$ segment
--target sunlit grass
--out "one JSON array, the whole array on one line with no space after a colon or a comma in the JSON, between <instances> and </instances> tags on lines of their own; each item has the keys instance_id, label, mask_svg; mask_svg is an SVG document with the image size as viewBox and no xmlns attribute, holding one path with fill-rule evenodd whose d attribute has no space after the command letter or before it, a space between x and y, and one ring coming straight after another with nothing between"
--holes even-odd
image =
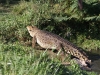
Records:
<instances>
[{"instance_id":1,"label":"sunlit grass","mask_svg":"<svg viewBox=\"0 0 100 75\"><path fill-rule=\"evenodd\" d=\"M55 58L53 58L51 59L46 52L47 52L47 50L42 52L40 52L30 47L25 47L19 44L12 44L8 43L10 44L0 44L0 73L3 75L64 75L68 74L67 75L73 74L77 75L84 74L90 75L88 74L94 75L96 74L92 72L88 72L80 70L80 68L78 67L79 66L73 63L72 64L71 66L62 66L60 62L61 61L59 61Z\"/></svg>"},{"instance_id":2,"label":"sunlit grass","mask_svg":"<svg viewBox=\"0 0 100 75\"><path fill-rule=\"evenodd\" d=\"M81 70L80 70L79 66L74 63L71 64L71 66L63 66L61 65L61 61L56 58L50 58L48 54L46 52L48 51L40 52L38 51L25 44L27 41L28 39L30 42L30 37L26 29L26 26L29 25L40 24L38 23L41 19L42 21L40 22L44 22L43 19L46 18L45 20L47 20L55 17L56 11L57 10L58 10L57 13L58 15L62 13L63 11L60 10L60 12L58 9L62 9L62 7L60 7L59 4L55 4L52 9L51 6L48 5L50 4L43 4L39 5L39 3L35 4L36 3L27 2L29 3L23 2L22 2L13 7L11 12L10 12L5 15L0 15L0 74L3 75L95 75L97 74L93 72L89 72ZM88 46L88 48L94 48L99 46L99 41L97 41L98 43L98 45L94 47L91 42L93 41L85 41L87 42L83 42L81 46L85 47ZM60 21L65 19L67 18L61 17L63 16L59 17L59 16L57 17ZM80 44L82 38L77 40L80 41L76 43ZM53 28L48 27L51 31L55 28L51 26ZM51 10L49 9L51 8ZM77 37L79 37L78 35ZM16 42L17 41L19 42Z\"/></svg>"}]
</instances>

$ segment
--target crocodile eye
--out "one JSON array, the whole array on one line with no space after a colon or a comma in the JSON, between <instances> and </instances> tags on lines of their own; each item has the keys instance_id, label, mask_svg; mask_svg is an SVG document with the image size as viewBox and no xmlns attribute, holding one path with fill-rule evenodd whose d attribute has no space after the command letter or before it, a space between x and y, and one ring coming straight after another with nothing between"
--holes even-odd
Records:
<instances>
[{"instance_id":1,"label":"crocodile eye","mask_svg":"<svg viewBox=\"0 0 100 75\"><path fill-rule=\"evenodd\" d=\"M33 30L28 30L31 31Z\"/></svg>"}]
</instances>

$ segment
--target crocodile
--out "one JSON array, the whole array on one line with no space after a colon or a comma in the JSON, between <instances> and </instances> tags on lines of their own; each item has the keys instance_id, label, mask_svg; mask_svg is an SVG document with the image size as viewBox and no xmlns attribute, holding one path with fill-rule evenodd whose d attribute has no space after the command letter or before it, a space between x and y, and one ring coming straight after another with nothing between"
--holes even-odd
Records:
<instances>
[{"instance_id":1,"label":"crocodile","mask_svg":"<svg viewBox=\"0 0 100 75\"><path fill-rule=\"evenodd\" d=\"M58 35L55 34L47 31L41 30L35 26L28 26L26 27L31 37L33 37L32 40L32 46L34 49L36 42L43 48L48 49L55 49L59 51L62 50L62 52L60 53L65 54L69 54L77 58L78 60L79 58L79 60L83 66L88 66L88 64L91 64L91 59L90 61L87 55L82 49L78 47L74 44L69 41L64 39Z\"/></svg>"}]
</instances>

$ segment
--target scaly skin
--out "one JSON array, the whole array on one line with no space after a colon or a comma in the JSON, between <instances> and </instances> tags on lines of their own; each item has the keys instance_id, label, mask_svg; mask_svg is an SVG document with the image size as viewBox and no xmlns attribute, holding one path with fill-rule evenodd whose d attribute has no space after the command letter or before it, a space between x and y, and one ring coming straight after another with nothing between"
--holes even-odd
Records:
<instances>
[{"instance_id":1,"label":"scaly skin","mask_svg":"<svg viewBox=\"0 0 100 75\"><path fill-rule=\"evenodd\" d=\"M33 36L32 43L32 47L34 47L36 42L42 47L48 49L55 49L59 51L60 50L64 49L64 51L62 52L73 55L74 56L80 60L83 65L83 66L87 66L87 62L89 64L91 64L91 60L89 60L86 54L79 48L78 47L67 40L66 40L55 34L45 31L41 30L34 26L27 26L28 31L30 34L32 38Z\"/></svg>"}]
</instances>

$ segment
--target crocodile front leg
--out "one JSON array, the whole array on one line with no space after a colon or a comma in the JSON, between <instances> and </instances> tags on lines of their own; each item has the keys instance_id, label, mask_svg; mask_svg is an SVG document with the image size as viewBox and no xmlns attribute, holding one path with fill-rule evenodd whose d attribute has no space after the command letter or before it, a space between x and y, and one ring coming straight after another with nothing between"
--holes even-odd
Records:
<instances>
[{"instance_id":1,"label":"crocodile front leg","mask_svg":"<svg viewBox=\"0 0 100 75\"><path fill-rule=\"evenodd\" d=\"M36 38L34 36L32 39L32 46L34 49L36 42Z\"/></svg>"}]
</instances>

